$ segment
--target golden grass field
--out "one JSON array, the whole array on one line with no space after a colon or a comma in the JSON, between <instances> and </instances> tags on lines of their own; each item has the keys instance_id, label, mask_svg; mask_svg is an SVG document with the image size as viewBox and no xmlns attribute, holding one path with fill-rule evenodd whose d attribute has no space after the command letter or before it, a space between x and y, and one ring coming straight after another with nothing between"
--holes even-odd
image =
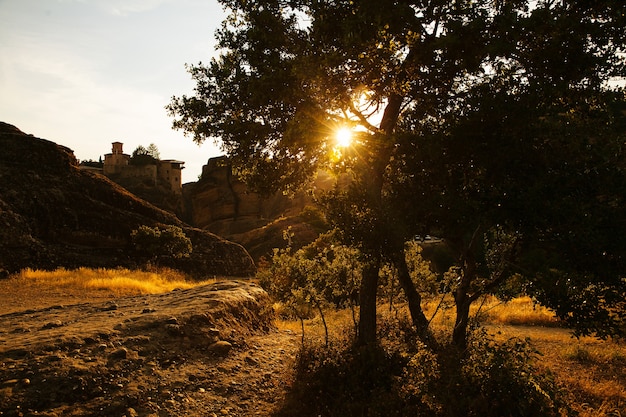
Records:
<instances>
[{"instance_id":1,"label":"golden grass field","mask_svg":"<svg viewBox=\"0 0 626 417\"><path fill-rule=\"evenodd\" d=\"M161 293L171 291L175 289L184 289L203 284L214 282L214 279L201 282L189 280L185 275L177 271L164 268L151 271L130 270L121 268L117 269L102 269L82 268L71 270L61 268L54 271L47 271L27 269L4 280L0 280L0 293L12 295L5 298L0 305L0 314L43 306L57 304L69 304L100 301L123 296Z\"/></svg>"},{"instance_id":2,"label":"golden grass field","mask_svg":"<svg viewBox=\"0 0 626 417\"><path fill-rule=\"evenodd\" d=\"M505 303L493 297L489 297L474 306L473 313L496 339L503 340L514 337L527 338L540 353L536 365L541 369L548 369L566 392L571 406L583 417L617 417L626 416L626 342L613 340L600 340L590 337L574 338L569 330L559 327L559 323L550 310L535 304L527 297L521 297ZM27 270L0 282L0 292L12 295L5 299L0 310L1 314L65 300L65 303L79 303L138 294L152 294L187 288L207 283L188 280L184 275L172 270L157 270L150 272L121 269L110 270L81 268L76 270L60 269L52 272ZM449 300L432 300L424 303L425 314L430 318L434 329L450 328L454 315ZM329 312L326 318L330 328L343 329L353 321L350 312ZM314 318L305 322L305 337L319 337L321 333L321 320ZM283 320L278 322L278 328L300 333L300 322ZM380 307L381 314L390 310L387 304Z\"/></svg>"},{"instance_id":3,"label":"golden grass field","mask_svg":"<svg viewBox=\"0 0 626 417\"><path fill-rule=\"evenodd\" d=\"M176 288L190 288L198 283L189 282L184 275L174 270L164 269L153 272L139 271L134 271L126 269L99 269L81 268L74 270L69 270L62 268L54 271L43 271L28 269L22 271L17 278L23 282L29 281L35 284L66 288L78 288L87 290L108 291L116 295L137 294L152 294L170 291Z\"/></svg>"}]
</instances>

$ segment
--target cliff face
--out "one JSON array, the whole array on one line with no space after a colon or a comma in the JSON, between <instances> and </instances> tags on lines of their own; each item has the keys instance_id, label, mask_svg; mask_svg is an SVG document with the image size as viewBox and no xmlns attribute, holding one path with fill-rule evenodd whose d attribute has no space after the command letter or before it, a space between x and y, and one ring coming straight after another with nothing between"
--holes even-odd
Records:
<instances>
[{"instance_id":1,"label":"cliff face","mask_svg":"<svg viewBox=\"0 0 626 417\"><path fill-rule=\"evenodd\" d=\"M234 176L225 158L211 158L204 167L201 178L198 182L183 185L183 196L187 210L184 218L195 226L212 232L243 245L255 260L270 256L273 248L286 247L286 242L283 238L283 231L289 228L293 235L292 246L297 248L314 240L326 227L320 213L314 208L315 204L311 193L303 191L293 196L286 196L279 193L265 198L249 190L245 184ZM327 173L320 172L312 185L312 190L322 191L331 189L337 179Z\"/></svg>"},{"instance_id":2,"label":"cliff face","mask_svg":"<svg viewBox=\"0 0 626 417\"><path fill-rule=\"evenodd\" d=\"M184 211L182 197L180 192L174 192L169 185L169 184L159 178L154 181L150 181L140 178L111 174L108 178L126 189L136 196L144 200L157 207L174 214L181 219ZM154 169L156 172L156 167L152 166Z\"/></svg>"},{"instance_id":3,"label":"cliff face","mask_svg":"<svg viewBox=\"0 0 626 417\"><path fill-rule=\"evenodd\" d=\"M79 170L72 150L55 143L28 135L13 126L0 122L0 227L0 274L12 273L27 267L47 269L59 267L134 267L137 261L132 255L129 233L140 226L178 225L192 241L193 251L191 258L173 262L169 265L198 276L215 275L244 276L254 273L254 263L243 247L202 230L186 226L175 216L140 199L101 175Z\"/></svg>"},{"instance_id":4,"label":"cliff face","mask_svg":"<svg viewBox=\"0 0 626 417\"><path fill-rule=\"evenodd\" d=\"M204 168L201 178L197 183L186 185L186 193L191 197L187 200L191 203L191 223L197 227L206 229L220 235L231 235L241 233L264 226L269 222L281 216L292 216L298 214L306 204L312 204L312 199L302 193L291 198L280 194L264 197L248 190L245 184L232 175L231 170L224 158L212 158Z\"/></svg>"}]
</instances>

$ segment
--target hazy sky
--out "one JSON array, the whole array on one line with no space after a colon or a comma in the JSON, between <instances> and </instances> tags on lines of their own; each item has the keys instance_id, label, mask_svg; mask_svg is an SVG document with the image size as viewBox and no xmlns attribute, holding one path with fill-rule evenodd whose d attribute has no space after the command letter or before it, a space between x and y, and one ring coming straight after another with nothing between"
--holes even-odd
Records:
<instances>
[{"instance_id":1,"label":"hazy sky","mask_svg":"<svg viewBox=\"0 0 626 417\"><path fill-rule=\"evenodd\" d=\"M14 125L23 131L71 148L79 160L96 159L111 151L111 141L124 142L124 152L130 154L139 145L157 144L162 159L184 160L183 182L196 181L202 167L210 157L221 153L211 142L198 146L181 132L171 129L171 119L164 108L173 95L191 94L194 84L184 67L185 63L209 62L214 53L214 32L219 26L225 15L216 0L0 0L0 116L0 120Z\"/></svg>"}]
</instances>

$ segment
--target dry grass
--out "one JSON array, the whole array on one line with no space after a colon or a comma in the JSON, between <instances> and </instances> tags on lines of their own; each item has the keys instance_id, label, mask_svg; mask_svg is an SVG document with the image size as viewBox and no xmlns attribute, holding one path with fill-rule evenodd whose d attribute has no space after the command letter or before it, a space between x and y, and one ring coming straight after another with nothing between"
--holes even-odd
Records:
<instances>
[{"instance_id":1,"label":"dry grass","mask_svg":"<svg viewBox=\"0 0 626 417\"><path fill-rule=\"evenodd\" d=\"M30 309L44 308L55 305L66 305L70 304L100 302L119 297L137 295L162 293L178 289L183 289L215 282L215 279L200 282L189 279L186 275L172 269L162 268L147 271L122 269L94 269L90 268L68 269L60 268L54 271L47 271L27 269L0 281L0 297L3 301L0 305L0 315Z\"/></svg>"},{"instance_id":2,"label":"dry grass","mask_svg":"<svg viewBox=\"0 0 626 417\"><path fill-rule=\"evenodd\" d=\"M499 300L493 296L488 296L472 305L470 316L485 324L496 324L520 326L531 326L558 327L560 323L551 310L533 302L530 297L519 297L506 302ZM434 326L448 327L454 323L454 310L452 298L448 296L443 299L431 299L424 302L423 306L426 316L431 319Z\"/></svg>"},{"instance_id":3,"label":"dry grass","mask_svg":"<svg viewBox=\"0 0 626 417\"><path fill-rule=\"evenodd\" d=\"M71 270L61 268L54 271L45 271L26 269L17 275L15 284L19 285L20 281L33 283L45 286L65 288L74 288L86 290L105 290L115 295L142 294L151 294L167 292L176 289L190 288L201 283L188 281L185 275L173 270L167 269L158 270L153 272L123 269L100 269L82 268Z\"/></svg>"},{"instance_id":4,"label":"dry grass","mask_svg":"<svg viewBox=\"0 0 626 417\"><path fill-rule=\"evenodd\" d=\"M580 417L617 417L626 416L626 346L623 342L611 340L601 340L591 337L574 338L568 329L523 326L493 325L488 327L496 338L503 340L513 337L530 338L533 345L541 353L537 366L544 369L548 369L567 394L570 404Z\"/></svg>"},{"instance_id":5,"label":"dry grass","mask_svg":"<svg viewBox=\"0 0 626 417\"><path fill-rule=\"evenodd\" d=\"M488 297L485 301L480 308L480 312L476 311L482 321L494 324L502 324L528 326L558 327L560 323L555 316L553 311L547 308L533 302L530 297L519 297L507 302L503 302L494 297Z\"/></svg>"},{"instance_id":6,"label":"dry grass","mask_svg":"<svg viewBox=\"0 0 626 417\"><path fill-rule=\"evenodd\" d=\"M573 411L580 417L626 417L626 345L623 341L601 340L591 337L574 338L570 330L559 327L559 323L550 310L535 304L527 297L517 298L505 303L489 296L482 305L478 304L473 307L472 312L495 338L502 341L512 338L529 339L532 344L540 353L536 365L539 369L548 370L563 390ZM454 322L454 310L450 301L431 300L423 303L427 318L431 318L437 309L431 325L439 335L448 335ZM351 315L348 310L326 313L326 320L331 332L331 338L351 330L353 325ZM323 336L322 321L317 317L305 321L305 336L308 341L322 340ZM388 305L382 305L378 307L381 316L389 317L407 314L405 306L397 305L390 309ZM278 323L281 329L287 329L300 334L300 322L284 320Z\"/></svg>"},{"instance_id":7,"label":"dry grass","mask_svg":"<svg viewBox=\"0 0 626 417\"><path fill-rule=\"evenodd\" d=\"M623 341L601 340L591 337L574 338L570 330L560 327L559 321L551 310L536 304L528 297L520 297L507 302L503 302L494 297L488 297L481 303L475 303L471 314L494 335L495 339L504 340L514 337L523 339L528 338L541 355L537 364L539 368L549 370L567 394L571 407L581 417L619 417L626 416L626 345ZM432 300L423 304L428 318L432 317L439 304L437 312L433 318L432 324L435 329L450 328L454 322L454 311L451 300Z\"/></svg>"}]
</instances>

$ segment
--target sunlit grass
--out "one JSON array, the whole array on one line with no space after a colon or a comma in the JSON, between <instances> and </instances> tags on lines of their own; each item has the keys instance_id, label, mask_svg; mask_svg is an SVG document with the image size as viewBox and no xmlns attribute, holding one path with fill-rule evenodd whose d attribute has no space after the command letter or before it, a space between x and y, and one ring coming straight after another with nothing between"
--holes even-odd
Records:
<instances>
[{"instance_id":1,"label":"sunlit grass","mask_svg":"<svg viewBox=\"0 0 626 417\"><path fill-rule=\"evenodd\" d=\"M555 316L553 311L532 301L531 297L518 297L507 302L503 302L494 297L488 297L482 306L475 306L481 310L477 313L482 315L482 319L493 324L502 324L532 326L533 325L550 327L559 326L559 321Z\"/></svg>"},{"instance_id":2,"label":"sunlit grass","mask_svg":"<svg viewBox=\"0 0 626 417\"><path fill-rule=\"evenodd\" d=\"M495 324L525 326L559 327L560 323L553 311L536 303L529 297L520 297L504 302L493 296L488 296L474 303L470 310L470 316L483 324ZM428 318L432 320L432 325L445 327L454 323L454 310L452 297L448 296L443 299L434 299L426 300L422 306Z\"/></svg>"},{"instance_id":3,"label":"sunlit grass","mask_svg":"<svg viewBox=\"0 0 626 417\"><path fill-rule=\"evenodd\" d=\"M511 338L529 339L531 344L540 352L535 364L538 369L549 370L557 383L563 390L574 413L580 417L609 417L626 416L626 344L618 340L601 340L591 337L574 338L571 331L561 325L549 309L535 304L529 297L520 297L504 303L493 296L473 306L471 315L475 317L477 313L481 323L496 340L503 342ZM444 343L449 342L449 335L454 322L454 307L451 299L424 300L423 307L428 319L432 318L431 327ZM326 321L333 339L355 331L350 310L331 311L326 312ZM322 322L318 316L304 321L306 343L323 340ZM378 310L381 322L392 317L408 317L408 312L404 303L397 303L390 308L389 304L380 304ZM297 320L279 320L277 328L301 335L301 323Z\"/></svg>"},{"instance_id":4,"label":"sunlit grass","mask_svg":"<svg viewBox=\"0 0 626 417\"><path fill-rule=\"evenodd\" d=\"M46 271L25 269L15 277L17 286L19 282L36 284L41 286L79 289L89 291L107 291L116 295L135 294L151 294L167 292L176 289L184 289L207 283L190 281L185 275L177 271L169 269L160 269L156 271L146 271L123 269L94 269L90 268L68 269L60 268L54 271Z\"/></svg>"}]
</instances>

